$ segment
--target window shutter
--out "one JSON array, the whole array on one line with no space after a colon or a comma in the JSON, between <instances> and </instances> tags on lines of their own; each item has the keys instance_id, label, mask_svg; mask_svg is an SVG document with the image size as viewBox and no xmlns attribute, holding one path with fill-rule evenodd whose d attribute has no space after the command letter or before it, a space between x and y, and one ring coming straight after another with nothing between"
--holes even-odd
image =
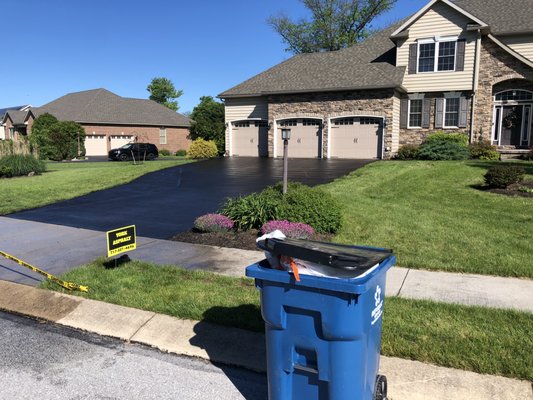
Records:
<instances>
[{"instance_id":1,"label":"window shutter","mask_svg":"<svg viewBox=\"0 0 533 400\"><path fill-rule=\"evenodd\" d=\"M429 128L430 126L430 119L431 103L431 99L423 99L422 118L421 128Z\"/></svg>"},{"instance_id":2,"label":"window shutter","mask_svg":"<svg viewBox=\"0 0 533 400\"><path fill-rule=\"evenodd\" d=\"M456 64L456 71L464 71L465 51L465 46L466 42L465 39L461 39L457 41Z\"/></svg>"},{"instance_id":3,"label":"window shutter","mask_svg":"<svg viewBox=\"0 0 533 400\"><path fill-rule=\"evenodd\" d=\"M417 70L417 53L418 47L417 43L414 43L409 45L409 59L408 74L416 74Z\"/></svg>"},{"instance_id":4,"label":"window shutter","mask_svg":"<svg viewBox=\"0 0 533 400\"><path fill-rule=\"evenodd\" d=\"M408 99L401 99L400 102L400 128L403 129L407 129L408 115Z\"/></svg>"},{"instance_id":5,"label":"window shutter","mask_svg":"<svg viewBox=\"0 0 533 400\"><path fill-rule=\"evenodd\" d=\"M458 127L461 128L466 128L467 126L467 122L468 108L469 102L467 98L465 97L460 97L460 102L459 119L459 123Z\"/></svg>"},{"instance_id":6,"label":"window shutter","mask_svg":"<svg viewBox=\"0 0 533 400\"><path fill-rule=\"evenodd\" d=\"M437 98L436 101L435 125L436 128L443 128L444 114L444 98Z\"/></svg>"}]
</instances>

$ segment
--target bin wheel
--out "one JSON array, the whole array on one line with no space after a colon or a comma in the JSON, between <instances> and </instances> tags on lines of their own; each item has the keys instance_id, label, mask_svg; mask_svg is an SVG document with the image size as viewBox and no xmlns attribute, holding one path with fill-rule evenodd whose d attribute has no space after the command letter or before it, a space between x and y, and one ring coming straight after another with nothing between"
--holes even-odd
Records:
<instances>
[{"instance_id":1,"label":"bin wheel","mask_svg":"<svg viewBox=\"0 0 533 400\"><path fill-rule=\"evenodd\" d=\"M376 382L374 394L374 400L387 400L387 380L385 376L383 375L378 375L376 379Z\"/></svg>"}]
</instances>

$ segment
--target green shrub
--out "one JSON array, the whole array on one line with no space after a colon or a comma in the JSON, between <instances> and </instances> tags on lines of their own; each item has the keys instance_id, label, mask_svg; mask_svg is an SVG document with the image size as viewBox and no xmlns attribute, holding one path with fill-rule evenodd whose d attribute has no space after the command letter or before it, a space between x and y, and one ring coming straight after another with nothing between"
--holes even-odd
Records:
<instances>
[{"instance_id":1,"label":"green shrub","mask_svg":"<svg viewBox=\"0 0 533 400\"><path fill-rule=\"evenodd\" d=\"M162 156L170 156L171 154L169 150L165 149L161 149L160 151L159 149L159 155Z\"/></svg>"},{"instance_id":2,"label":"green shrub","mask_svg":"<svg viewBox=\"0 0 533 400\"><path fill-rule=\"evenodd\" d=\"M179 149L181 150L177 150L175 154L177 156L183 157L187 155L187 151L183 149Z\"/></svg>"},{"instance_id":3,"label":"green shrub","mask_svg":"<svg viewBox=\"0 0 533 400\"><path fill-rule=\"evenodd\" d=\"M490 168L484 176L485 182L489 187L496 188L507 188L509 185L520 182L523 179L525 172L524 168L521 166L510 164L498 164Z\"/></svg>"},{"instance_id":4,"label":"green shrub","mask_svg":"<svg viewBox=\"0 0 533 400\"><path fill-rule=\"evenodd\" d=\"M497 151L495 146L491 145L490 141L481 141L479 142L473 143L469 145L470 158L474 159L487 160L500 160L500 155Z\"/></svg>"},{"instance_id":5,"label":"green shrub","mask_svg":"<svg viewBox=\"0 0 533 400\"><path fill-rule=\"evenodd\" d=\"M439 131L434 133L427 136L424 143L443 142L451 142L456 143L464 147L468 147L468 135L461 133L447 133L443 131Z\"/></svg>"},{"instance_id":6,"label":"green shrub","mask_svg":"<svg viewBox=\"0 0 533 400\"><path fill-rule=\"evenodd\" d=\"M399 148L398 152L395 158L401 160L410 160L417 159L418 157L419 150L419 146L412 144L406 144Z\"/></svg>"},{"instance_id":7,"label":"green shrub","mask_svg":"<svg viewBox=\"0 0 533 400\"><path fill-rule=\"evenodd\" d=\"M468 148L453 141L433 141L424 143L420 146L419 151L418 158L424 160L465 160L469 158L470 154Z\"/></svg>"},{"instance_id":8,"label":"green shrub","mask_svg":"<svg viewBox=\"0 0 533 400\"><path fill-rule=\"evenodd\" d=\"M0 167L0 177L3 177L8 178L13 176L13 172L11 168L7 165L3 165L1 166Z\"/></svg>"},{"instance_id":9,"label":"green shrub","mask_svg":"<svg viewBox=\"0 0 533 400\"><path fill-rule=\"evenodd\" d=\"M0 169L2 176L20 176L27 175L32 172L36 174L40 174L46 170L46 165L41 161L31 155L10 155L0 159Z\"/></svg>"},{"instance_id":10,"label":"green shrub","mask_svg":"<svg viewBox=\"0 0 533 400\"><path fill-rule=\"evenodd\" d=\"M311 226L319 233L335 233L341 227L341 215L339 205L331 195L319 188L312 188L299 183L289 183L287 194L283 195L282 190L282 183L267 188L260 193L255 193L248 196L227 200L220 212L235 221L235 226L240 230L258 229L267 222L273 220L286 220L292 222L300 222Z\"/></svg>"},{"instance_id":11,"label":"green shrub","mask_svg":"<svg viewBox=\"0 0 533 400\"><path fill-rule=\"evenodd\" d=\"M217 144L213 141L207 141L201 138L198 138L192 142L187 153L188 158L195 159L203 159L214 158L218 156Z\"/></svg>"}]
</instances>

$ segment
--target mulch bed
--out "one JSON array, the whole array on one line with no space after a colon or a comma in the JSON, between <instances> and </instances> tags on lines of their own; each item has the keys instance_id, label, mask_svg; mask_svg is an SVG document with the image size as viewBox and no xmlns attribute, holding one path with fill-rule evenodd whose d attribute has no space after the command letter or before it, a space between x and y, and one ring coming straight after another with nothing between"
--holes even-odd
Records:
<instances>
[{"instance_id":1,"label":"mulch bed","mask_svg":"<svg viewBox=\"0 0 533 400\"><path fill-rule=\"evenodd\" d=\"M522 181L522 182L515 184L510 185L507 189L485 189L488 191L494 193L501 194L509 196L517 196L533 198L533 192L527 192L519 190L519 189L524 187L529 188L533 190L533 181Z\"/></svg>"},{"instance_id":2,"label":"mulch bed","mask_svg":"<svg viewBox=\"0 0 533 400\"><path fill-rule=\"evenodd\" d=\"M232 231L223 233L219 232L215 233L202 233L192 230L188 231L175 234L170 240L196 244L200 244L214 246L234 248L246 250L259 250L256 245L256 240L259 235L258 231L254 230L239 232ZM310 238L312 240L330 242L333 235L322 234L317 234Z\"/></svg>"}]
</instances>

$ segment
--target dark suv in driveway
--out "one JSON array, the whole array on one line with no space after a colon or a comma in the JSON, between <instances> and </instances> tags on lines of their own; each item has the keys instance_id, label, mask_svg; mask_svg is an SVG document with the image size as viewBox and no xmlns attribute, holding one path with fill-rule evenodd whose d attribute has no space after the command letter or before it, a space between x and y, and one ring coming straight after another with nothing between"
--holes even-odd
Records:
<instances>
[{"instance_id":1,"label":"dark suv in driveway","mask_svg":"<svg viewBox=\"0 0 533 400\"><path fill-rule=\"evenodd\" d=\"M108 154L109 159L114 160L118 160L123 161L135 159L136 160L152 160L158 157L158 151L157 147L153 144L147 143L129 143L119 148L110 150Z\"/></svg>"}]
</instances>

